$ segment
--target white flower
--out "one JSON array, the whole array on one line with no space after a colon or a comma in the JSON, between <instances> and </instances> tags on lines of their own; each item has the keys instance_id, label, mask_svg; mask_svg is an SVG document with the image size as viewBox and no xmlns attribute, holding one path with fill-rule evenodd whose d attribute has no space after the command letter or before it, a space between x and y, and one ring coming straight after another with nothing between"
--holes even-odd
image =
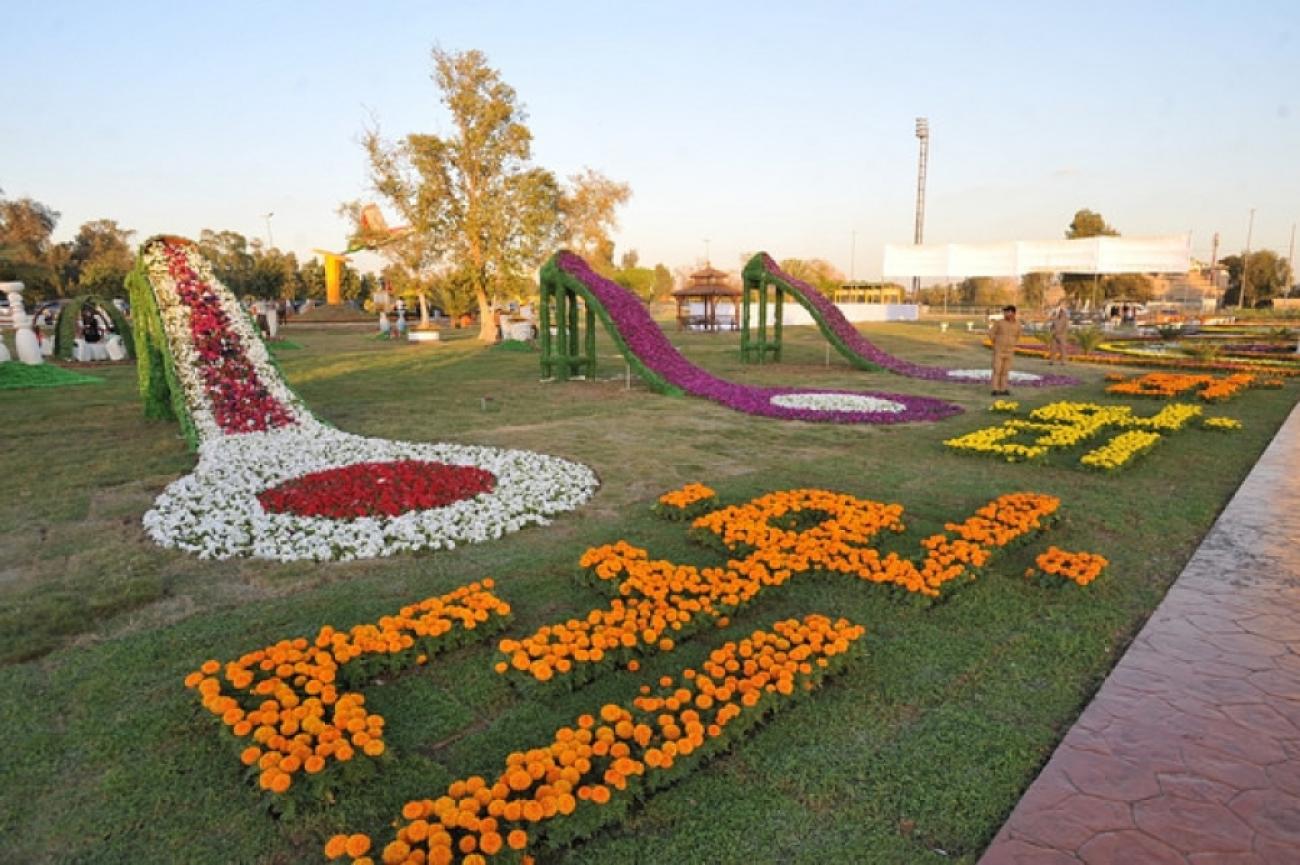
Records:
<instances>
[{"instance_id":1,"label":"white flower","mask_svg":"<svg viewBox=\"0 0 1300 865\"><path fill-rule=\"evenodd\" d=\"M992 377L992 371L988 369L950 369L947 374L949 378L974 381L989 381ZM1009 380L1013 382L1028 382L1042 380L1040 375L1022 372L1012 371L1009 374Z\"/></svg>"},{"instance_id":2,"label":"white flower","mask_svg":"<svg viewBox=\"0 0 1300 865\"><path fill-rule=\"evenodd\" d=\"M201 361L192 343L189 309L181 301L159 244L147 248L145 258L180 385L200 437L199 462L192 473L168 485L142 520L147 533L163 546L179 548L205 558L223 559L243 555L287 561L373 558L418 549L453 549L457 543L485 542L529 525L547 525L549 516L577 508L593 495L599 481L587 466L532 452L450 444L420 444L364 437L342 432L319 422L278 374L243 310L192 247L184 246L190 266L213 292L258 379L294 419L289 425L263 432L224 434L215 420L204 384ZM302 475L359 463L411 459L482 468L496 476L494 491L437 508L384 517L365 517L346 520L266 512L258 500L258 493Z\"/></svg>"},{"instance_id":3,"label":"white flower","mask_svg":"<svg viewBox=\"0 0 1300 865\"><path fill-rule=\"evenodd\" d=\"M899 402L859 394L839 393L820 393L814 392L781 394L771 397L770 402L778 407L833 412L867 412L871 413L886 412L896 413L905 410L906 406Z\"/></svg>"}]
</instances>

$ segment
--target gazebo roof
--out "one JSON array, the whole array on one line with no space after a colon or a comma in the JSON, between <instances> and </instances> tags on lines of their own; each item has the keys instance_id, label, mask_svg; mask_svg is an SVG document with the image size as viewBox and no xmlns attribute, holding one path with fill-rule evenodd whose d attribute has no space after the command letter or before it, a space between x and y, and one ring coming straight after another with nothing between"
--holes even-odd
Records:
<instances>
[{"instance_id":1,"label":"gazebo roof","mask_svg":"<svg viewBox=\"0 0 1300 865\"><path fill-rule=\"evenodd\" d=\"M715 269L708 265L702 269L695 272L690 275L691 280L697 282L719 282L724 281L728 274L726 272Z\"/></svg>"},{"instance_id":2,"label":"gazebo roof","mask_svg":"<svg viewBox=\"0 0 1300 865\"><path fill-rule=\"evenodd\" d=\"M695 284L675 289L670 293L676 298L699 297L713 297L717 296L728 297L738 297L742 293L739 289L721 284Z\"/></svg>"}]
</instances>

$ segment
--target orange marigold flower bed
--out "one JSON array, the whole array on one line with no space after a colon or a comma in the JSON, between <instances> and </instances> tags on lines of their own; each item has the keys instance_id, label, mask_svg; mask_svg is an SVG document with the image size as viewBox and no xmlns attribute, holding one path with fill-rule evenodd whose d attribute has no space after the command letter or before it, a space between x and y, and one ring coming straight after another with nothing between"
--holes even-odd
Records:
<instances>
[{"instance_id":1,"label":"orange marigold flower bed","mask_svg":"<svg viewBox=\"0 0 1300 865\"><path fill-rule=\"evenodd\" d=\"M1098 577L1109 564L1108 560L1101 555L1085 552L1071 552L1063 550L1053 545L1036 557L1036 564L1043 573L1068 579L1081 586L1086 586Z\"/></svg>"},{"instance_id":2,"label":"orange marigold flower bed","mask_svg":"<svg viewBox=\"0 0 1300 865\"><path fill-rule=\"evenodd\" d=\"M1241 373L1220 377L1208 375L1169 373L1151 373L1129 379L1122 379L1106 388L1107 393L1135 396L1147 396L1161 398L1171 398L1194 391L1202 401L1209 402L1223 401L1237 395L1240 391L1253 385L1256 379L1254 375Z\"/></svg>"},{"instance_id":3,"label":"orange marigold flower bed","mask_svg":"<svg viewBox=\"0 0 1300 865\"><path fill-rule=\"evenodd\" d=\"M671 520L689 519L705 511L715 501L716 493L711 487L698 483L689 483L680 488L661 495L652 510L659 516Z\"/></svg>"},{"instance_id":4,"label":"orange marigold flower bed","mask_svg":"<svg viewBox=\"0 0 1300 865\"><path fill-rule=\"evenodd\" d=\"M286 793L301 775L318 775L332 764L345 763L360 754L375 759L385 755L384 717L367 711L363 694L353 690L380 672L390 673L425 662L430 655L456 647L506 625L511 607L492 593L493 581L486 579L402 608L372 624L357 625L344 632L325 625L311 641L305 638L283 640L225 663L210 659L185 678L185 686L197 692L205 709L218 718L235 738L243 765L257 767L259 787L277 795Z\"/></svg>"},{"instance_id":5,"label":"orange marigold flower bed","mask_svg":"<svg viewBox=\"0 0 1300 865\"><path fill-rule=\"evenodd\" d=\"M647 551L623 541L586 550L579 563L597 583L614 584L615 598L607 608L545 627L522 639L502 639L496 671L546 683L559 676L589 679L602 669L625 665L632 657L670 650L674 641L736 612L766 588L780 587L796 575L816 571L845 574L868 582L890 586L910 597L937 599L946 587L984 566L995 550L1041 528L1060 506L1059 498L1031 493L1006 494L980 508L972 517L922 541L923 555L919 564L894 553L882 555L871 544L880 531L903 532L902 505L875 502L825 490L803 489L770 493L745 504L724 508L696 519L693 528L720 541L733 557L720 567L703 567L650 559Z\"/></svg>"},{"instance_id":6,"label":"orange marigold flower bed","mask_svg":"<svg viewBox=\"0 0 1300 865\"><path fill-rule=\"evenodd\" d=\"M486 862L518 856L520 850L562 845L591 834L605 822L621 819L628 804L668 783L714 754L721 753L786 698L815 689L852 657L865 629L845 620L812 615L786 620L715 649L697 669L684 670L679 678L663 677L656 688L643 684L640 695L625 705L610 703L558 730L547 745L510 754L496 778L473 776L451 783L440 798L409 801L403 808L395 837L384 849L384 861ZM340 858L353 837L338 835L325 844L326 857Z\"/></svg>"}]
</instances>

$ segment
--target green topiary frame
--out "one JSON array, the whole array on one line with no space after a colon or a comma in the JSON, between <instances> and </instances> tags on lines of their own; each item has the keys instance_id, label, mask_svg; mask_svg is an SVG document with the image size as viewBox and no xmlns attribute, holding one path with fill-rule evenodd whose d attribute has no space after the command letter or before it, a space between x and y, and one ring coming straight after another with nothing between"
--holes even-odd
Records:
<instances>
[{"instance_id":1,"label":"green topiary frame","mask_svg":"<svg viewBox=\"0 0 1300 865\"><path fill-rule=\"evenodd\" d=\"M136 350L133 337L133 328L121 311L112 303L97 295L89 294L79 296L63 306L59 314L55 327L55 356L63 360L72 360L75 344L77 323L86 304L89 303L107 314L116 330L123 338L129 358L136 358Z\"/></svg>"},{"instance_id":2,"label":"green topiary frame","mask_svg":"<svg viewBox=\"0 0 1300 865\"><path fill-rule=\"evenodd\" d=\"M684 392L647 366L628 346L606 310L581 281L561 269L553 256L541 269L539 315L539 337L543 378L565 380L578 376L595 377L597 363L595 337L595 324L597 317L603 322L609 335L633 371L643 378L652 390L665 395L682 396ZM579 298L585 311L584 315L579 315ZM550 334L552 323L556 329L555 335ZM585 320L585 331L580 325Z\"/></svg>"},{"instance_id":3,"label":"green topiary frame","mask_svg":"<svg viewBox=\"0 0 1300 865\"><path fill-rule=\"evenodd\" d=\"M191 449L198 449L199 437L179 382L159 311L143 258L143 252L156 238L151 238L143 244L135 266L126 280L135 326L133 330L139 390L146 418L163 420L175 420L180 424L182 432Z\"/></svg>"}]
</instances>

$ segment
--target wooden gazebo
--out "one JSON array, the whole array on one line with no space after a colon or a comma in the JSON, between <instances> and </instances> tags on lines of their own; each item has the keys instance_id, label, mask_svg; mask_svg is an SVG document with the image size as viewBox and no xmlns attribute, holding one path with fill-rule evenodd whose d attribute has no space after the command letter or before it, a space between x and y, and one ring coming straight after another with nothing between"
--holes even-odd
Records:
<instances>
[{"instance_id":1,"label":"wooden gazebo","mask_svg":"<svg viewBox=\"0 0 1300 865\"><path fill-rule=\"evenodd\" d=\"M699 330L714 331L726 329L735 330L739 325L737 317L741 290L726 283L727 274L706 264L704 268L690 275L690 284L677 289L672 292L676 305L678 327L682 330ZM729 311L720 313L719 306L729 306Z\"/></svg>"}]
</instances>

